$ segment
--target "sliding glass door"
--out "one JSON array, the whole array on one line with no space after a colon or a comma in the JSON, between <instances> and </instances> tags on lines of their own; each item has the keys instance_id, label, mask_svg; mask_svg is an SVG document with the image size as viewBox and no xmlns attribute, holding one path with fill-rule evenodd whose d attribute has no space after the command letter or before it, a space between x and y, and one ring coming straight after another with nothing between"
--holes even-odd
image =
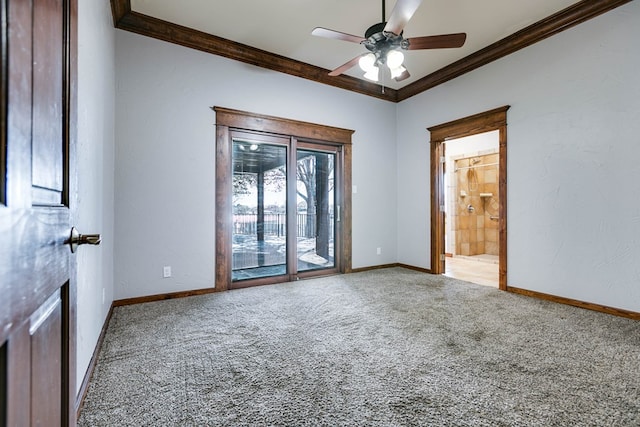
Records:
<instances>
[{"instance_id":1,"label":"sliding glass door","mask_svg":"<svg viewBox=\"0 0 640 427\"><path fill-rule=\"evenodd\" d=\"M279 137L241 132L232 132L233 191L232 196L232 287L241 287L256 284L281 282L338 270L336 251L340 209L336 184L339 178L339 147L298 141L294 138Z\"/></svg>"},{"instance_id":2,"label":"sliding glass door","mask_svg":"<svg viewBox=\"0 0 640 427\"><path fill-rule=\"evenodd\" d=\"M277 138L259 137L237 133L233 140L233 187L232 272L232 281L287 275L287 178L288 138Z\"/></svg>"},{"instance_id":3,"label":"sliding glass door","mask_svg":"<svg viewBox=\"0 0 640 427\"><path fill-rule=\"evenodd\" d=\"M336 156L335 152L319 151L313 146L309 144L298 144L304 147L297 150L296 178L297 204L296 214L297 272L335 268L335 241L336 235L337 209L335 189L335 174Z\"/></svg>"}]
</instances>

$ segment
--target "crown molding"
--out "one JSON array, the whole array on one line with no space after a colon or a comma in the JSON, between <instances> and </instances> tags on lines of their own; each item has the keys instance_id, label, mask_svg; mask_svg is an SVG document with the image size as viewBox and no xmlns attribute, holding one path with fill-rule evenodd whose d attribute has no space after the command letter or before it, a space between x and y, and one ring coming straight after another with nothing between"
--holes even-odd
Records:
<instances>
[{"instance_id":1,"label":"crown molding","mask_svg":"<svg viewBox=\"0 0 640 427\"><path fill-rule=\"evenodd\" d=\"M329 70L209 34L136 12L131 10L130 0L111 0L113 19L116 28L154 38L260 67L392 102L400 102L476 69L627 3L633 0L583 0L434 72L398 90L388 88L346 75L332 77L328 75Z\"/></svg>"},{"instance_id":2,"label":"crown molding","mask_svg":"<svg viewBox=\"0 0 640 427\"><path fill-rule=\"evenodd\" d=\"M111 0L114 24L116 28L147 36L249 64L340 88L392 102L397 102L397 91L389 88L382 89L379 85L345 75L333 77L328 75L329 70L249 46L193 29L132 11L129 0Z\"/></svg>"},{"instance_id":3,"label":"crown molding","mask_svg":"<svg viewBox=\"0 0 640 427\"><path fill-rule=\"evenodd\" d=\"M397 103L474 70L547 38L625 4L633 0L583 0L494 43L459 60L403 88L399 89Z\"/></svg>"}]
</instances>

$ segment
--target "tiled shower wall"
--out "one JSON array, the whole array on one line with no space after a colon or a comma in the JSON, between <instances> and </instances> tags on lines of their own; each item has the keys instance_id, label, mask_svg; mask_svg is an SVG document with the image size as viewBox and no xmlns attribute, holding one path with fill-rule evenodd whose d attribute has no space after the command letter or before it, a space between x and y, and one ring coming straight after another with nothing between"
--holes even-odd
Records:
<instances>
[{"instance_id":1,"label":"tiled shower wall","mask_svg":"<svg viewBox=\"0 0 640 427\"><path fill-rule=\"evenodd\" d=\"M490 154L480 154L476 156L466 157L458 156L454 157L450 169L452 175L450 180L451 202L451 226L455 239L455 255L476 255L483 254L498 255L499 248L498 241L498 170L498 152Z\"/></svg>"}]
</instances>

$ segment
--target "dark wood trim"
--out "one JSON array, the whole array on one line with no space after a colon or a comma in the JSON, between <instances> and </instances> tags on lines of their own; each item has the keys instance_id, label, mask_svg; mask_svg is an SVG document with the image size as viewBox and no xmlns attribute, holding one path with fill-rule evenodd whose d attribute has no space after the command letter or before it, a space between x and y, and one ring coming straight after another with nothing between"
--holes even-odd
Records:
<instances>
[{"instance_id":1,"label":"dark wood trim","mask_svg":"<svg viewBox=\"0 0 640 427\"><path fill-rule=\"evenodd\" d=\"M353 274L358 273L370 271L375 271L375 270L392 268L401 266L397 263L392 263L390 264L379 265L364 267L356 268L352 269L351 273Z\"/></svg>"},{"instance_id":2,"label":"dark wood trim","mask_svg":"<svg viewBox=\"0 0 640 427\"><path fill-rule=\"evenodd\" d=\"M538 42L625 4L632 0L583 0L529 26L424 77L398 90L397 103L402 101L474 70Z\"/></svg>"},{"instance_id":3,"label":"dark wood trim","mask_svg":"<svg viewBox=\"0 0 640 427\"><path fill-rule=\"evenodd\" d=\"M507 200L508 196L507 189L507 132L506 109L501 114L505 119L498 124L499 132L499 173L498 182L499 204L498 208L499 220L498 226L499 250L499 290L506 290L508 286L507 277L507 249L508 245L507 230Z\"/></svg>"},{"instance_id":4,"label":"dark wood trim","mask_svg":"<svg viewBox=\"0 0 640 427\"><path fill-rule=\"evenodd\" d=\"M431 141L444 141L448 139L460 138L494 130L506 123L505 115L510 106L504 106L476 114L427 128L431 136Z\"/></svg>"},{"instance_id":5,"label":"dark wood trim","mask_svg":"<svg viewBox=\"0 0 640 427\"><path fill-rule=\"evenodd\" d=\"M622 309L615 308L593 303L586 302L569 298L518 288L512 286L508 286L507 291L512 293L535 298L585 309L636 320L640 320L640 313Z\"/></svg>"},{"instance_id":6,"label":"dark wood trim","mask_svg":"<svg viewBox=\"0 0 640 427\"><path fill-rule=\"evenodd\" d=\"M219 126L225 126L229 128L241 129L281 135L294 136L300 138L321 141L328 141L350 145L352 136L355 131L346 129L322 125L301 121L288 119L214 106L212 108L216 113L216 124Z\"/></svg>"},{"instance_id":7,"label":"dark wood trim","mask_svg":"<svg viewBox=\"0 0 640 427\"><path fill-rule=\"evenodd\" d=\"M343 75L335 77L328 76L328 70L215 36L135 12L131 10L130 0L111 0L114 25L117 28L246 63L381 99L393 102L399 102L437 86L563 31L625 4L632 0L584 0L527 27L426 76L398 90L386 88L383 93L379 85L349 76Z\"/></svg>"},{"instance_id":8,"label":"dark wood trim","mask_svg":"<svg viewBox=\"0 0 640 427\"><path fill-rule=\"evenodd\" d=\"M132 11L129 0L111 0L115 28L124 30L238 61L264 68L355 92L396 103L397 91L389 88L384 89L379 85L346 75L342 75L334 77L328 75L329 70L226 39L139 13Z\"/></svg>"},{"instance_id":9,"label":"dark wood trim","mask_svg":"<svg viewBox=\"0 0 640 427\"><path fill-rule=\"evenodd\" d=\"M231 222L232 214L231 198L232 184L231 132L242 130L257 134L286 137L290 138L289 147L297 148L298 139L302 144L309 143L325 144L340 147L337 154L341 152L342 168L342 184L338 194L342 208L342 219L339 228L342 245L340 251L336 251L338 269L342 273L350 273L352 268L352 233L351 229L352 211L351 201L352 189L352 130L236 110L214 106L217 127L216 150L216 291L271 283L275 283L273 277L253 280L246 283L237 282L232 284L232 226ZM292 200L295 196L294 189L291 189L289 204L296 205ZM295 156L289 155L291 161L295 161ZM307 274L301 274L306 278Z\"/></svg>"},{"instance_id":10,"label":"dark wood trim","mask_svg":"<svg viewBox=\"0 0 640 427\"><path fill-rule=\"evenodd\" d=\"M106 317L96 344L79 390L75 398L74 410L75 408L76 419L79 418L83 403L87 393L89 384L96 366L99 354L101 350L105 335L107 330L113 313L114 307L113 302Z\"/></svg>"},{"instance_id":11,"label":"dark wood trim","mask_svg":"<svg viewBox=\"0 0 640 427\"><path fill-rule=\"evenodd\" d=\"M7 164L7 116L9 71L8 62L8 25L0 25L0 55L1 61L0 65L2 69L0 73L0 206L6 206ZM0 0L0 22L4 23L7 22L8 17L6 0Z\"/></svg>"},{"instance_id":12,"label":"dark wood trim","mask_svg":"<svg viewBox=\"0 0 640 427\"><path fill-rule=\"evenodd\" d=\"M431 191L430 195L431 209L430 238L431 258L430 263L432 274L443 274L445 271L445 261L440 259L440 254L443 254L445 250L445 241L444 212L441 212L440 206L444 204L444 171L440 159L444 154L444 138L433 141L433 133L430 148Z\"/></svg>"},{"instance_id":13,"label":"dark wood trim","mask_svg":"<svg viewBox=\"0 0 640 427\"><path fill-rule=\"evenodd\" d=\"M401 264L397 264L397 267L408 269L419 272L429 274L433 274L431 269L429 269L418 267L400 263Z\"/></svg>"},{"instance_id":14,"label":"dark wood trim","mask_svg":"<svg viewBox=\"0 0 640 427\"><path fill-rule=\"evenodd\" d=\"M348 273L352 272L352 145L345 143L342 147L342 181L343 185L341 190L343 203L342 208L342 220L340 226L342 233L342 238L341 263L342 273Z\"/></svg>"},{"instance_id":15,"label":"dark wood trim","mask_svg":"<svg viewBox=\"0 0 640 427\"><path fill-rule=\"evenodd\" d=\"M434 274L444 274L445 262L440 260L440 254L445 254L444 239L444 213L440 212L440 206L444 204L444 189L443 184L444 168L440 160L444 153L444 144L446 140L459 138L495 130L499 130L499 289L507 290L507 120L506 115L509 105L498 108L428 128L431 140L431 157L430 161L431 171L431 269Z\"/></svg>"},{"instance_id":16,"label":"dark wood trim","mask_svg":"<svg viewBox=\"0 0 640 427\"><path fill-rule=\"evenodd\" d=\"M229 127L222 125L216 125L216 171L215 242L216 247L215 270L215 288L220 292L228 289L232 279L232 201L226 195L232 193L232 157Z\"/></svg>"},{"instance_id":17,"label":"dark wood trim","mask_svg":"<svg viewBox=\"0 0 640 427\"><path fill-rule=\"evenodd\" d=\"M214 288L205 288L207 289L202 289L169 293L130 298L118 300L114 300L108 317L105 324L104 329L110 318L114 307L139 304L158 301L210 294L220 292ZM354 269L349 273L353 273L383 269L396 267L400 267L422 272L430 273L430 270L403 264L395 263ZM301 278L300 280L304 280L323 276ZM331 276L336 275L336 273L332 273L325 276Z\"/></svg>"},{"instance_id":18,"label":"dark wood trim","mask_svg":"<svg viewBox=\"0 0 640 427\"><path fill-rule=\"evenodd\" d=\"M229 290L233 290L258 286L269 285L288 282L295 281L290 275L286 274L286 275L271 276L259 278L244 280L233 282L231 281L228 287Z\"/></svg>"},{"instance_id":19,"label":"dark wood trim","mask_svg":"<svg viewBox=\"0 0 640 427\"><path fill-rule=\"evenodd\" d=\"M381 269L385 269L398 267L407 269L423 273L432 274L432 270L419 267L409 265L400 263L391 263L393 264L388 264L372 266L353 269L350 273L358 273L377 270Z\"/></svg>"},{"instance_id":20,"label":"dark wood trim","mask_svg":"<svg viewBox=\"0 0 640 427\"><path fill-rule=\"evenodd\" d=\"M113 19L114 27L119 28L119 22L126 16L132 13L130 2L130 0L112 0L111 3L112 15Z\"/></svg>"},{"instance_id":21,"label":"dark wood trim","mask_svg":"<svg viewBox=\"0 0 640 427\"><path fill-rule=\"evenodd\" d=\"M130 305L173 299L209 294L219 292L216 288L204 288L206 289L201 289L169 293L144 296L117 300L113 301L113 307L116 307Z\"/></svg>"}]
</instances>

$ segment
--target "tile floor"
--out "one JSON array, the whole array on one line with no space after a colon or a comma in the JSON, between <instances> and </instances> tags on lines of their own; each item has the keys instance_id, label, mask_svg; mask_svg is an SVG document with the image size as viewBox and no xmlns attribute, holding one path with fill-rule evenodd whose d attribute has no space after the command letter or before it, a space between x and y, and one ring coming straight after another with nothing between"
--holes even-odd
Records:
<instances>
[{"instance_id":1,"label":"tile floor","mask_svg":"<svg viewBox=\"0 0 640 427\"><path fill-rule=\"evenodd\" d=\"M462 256L446 257L445 264L446 268L445 273L446 276L486 286L498 287L498 256L483 254L474 256Z\"/></svg>"}]
</instances>

